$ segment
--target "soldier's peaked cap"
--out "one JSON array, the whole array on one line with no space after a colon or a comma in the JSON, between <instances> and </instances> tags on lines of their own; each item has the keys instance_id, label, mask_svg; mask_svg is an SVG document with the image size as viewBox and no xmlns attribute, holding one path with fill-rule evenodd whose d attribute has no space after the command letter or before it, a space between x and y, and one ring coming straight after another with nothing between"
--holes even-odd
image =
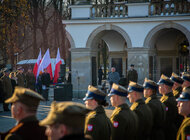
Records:
<instances>
[{"instance_id":1,"label":"soldier's peaked cap","mask_svg":"<svg viewBox=\"0 0 190 140\"><path fill-rule=\"evenodd\" d=\"M150 89L157 90L158 88L158 87L157 83L147 78L145 78L143 86L145 89Z\"/></svg>"},{"instance_id":2,"label":"soldier's peaked cap","mask_svg":"<svg viewBox=\"0 0 190 140\"><path fill-rule=\"evenodd\" d=\"M128 92L126 88L120 85L113 83L112 87L109 94L107 95L109 96L116 95L123 96L123 97L127 96Z\"/></svg>"},{"instance_id":3,"label":"soldier's peaked cap","mask_svg":"<svg viewBox=\"0 0 190 140\"><path fill-rule=\"evenodd\" d=\"M188 72L184 72L182 75L182 79L190 82L190 74Z\"/></svg>"},{"instance_id":4,"label":"soldier's peaked cap","mask_svg":"<svg viewBox=\"0 0 190 140\"><path fill-rule=\"evenodd\" d=\"M68 126L80 128L82 127L83 129L84 125L85 119L86 114L90 112L92 110L87 109L84 105L80 103L70 102L69 101L65 102L61 102L57 103L54 101L51 105L51 109L46 118L40 122L40 125L44 126L45 125L50 125L58 123L67 125Z\"/></svg>"},{"instance_id":5,"label":"soldier's peaked cap","mask_svg":"<svg viewBox=\"0 0 190 140\"><path fill-rule=\"evenodd\" d=\"M173 72L171 77L170 78L171 80L177 83L182 84L184 80L178 75L177 74Z\"/></svg>"},{"instance_id":6,"label":"soldier's peaked cap","mask_svg":"<svg viewBox=\"0 0 190 140\"><path fill-rule=\"evenodd\" d=\"M94 99L105 100L105 98L107 95L101 90L91 85L89 85L88 88L88 90L86 94L85 98L83 98L84 101L90 99Z\"/></svg>"},{"instance_id":7,"label":"soldier's peaked cap","mask_svg":"<svg viewBox=\"0 0 190 140\"><path fill-rule=\"evenodd\" d=\"M163 74L162 74L158 83L157 84L159 85L164 84L168 86L172 87L174 83L171 79Z\"/></svg>"},{"instance_id":8,"label":"soldier's peaked cap","mask_svg":"<svg viewBox=\"0 0 190 140\"><path fill-rule=\"evenodd\" d=\"M135 82L130 81L128 88L128 92L133 92L134 91L139 92L143 92L144 89L143 86Z\"/></svg>"},{"instance_id":9,"label":"soldier's peaked cap","mask_svg":"<svg viewBox=\"0 0 190 140\"><path fill-rule=\"evenodd\" d=\"M190 101L190 88L184 88L182 92L182 95L181 93L179 98L177 98L177 101Z\"/></svg>"}]
</instances>

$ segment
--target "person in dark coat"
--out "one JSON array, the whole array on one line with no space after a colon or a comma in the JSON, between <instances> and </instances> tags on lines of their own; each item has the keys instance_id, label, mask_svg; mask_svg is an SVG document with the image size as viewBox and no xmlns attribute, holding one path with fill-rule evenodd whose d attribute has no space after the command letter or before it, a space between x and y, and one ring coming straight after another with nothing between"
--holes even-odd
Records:
<instances>
[{"instance_id":1,"label":"person in dark coat","mask_svg":"<svg viewBox=\"0 0 190 140\"><path fill-rule=\"evenodd\" d=\"M42 94L42 71L40 71L38 76L37 79L37 85L36 83L38 93L41 94Z\"/></svg>"},{"instance_id":2,"label":"person in dark coat","mask_svg":"<svg viewBox=\"0 0 190 140\"><path fill-rule=\"evenodd\" d=\"M164 125L166 117L166 113L165 106L163 103L161 103L157 96L158 84L153 81L146 78L143 85L144 89L144 97L146 98L145 102L150 108L153 114L153 125L150 137L150 140L163 140L165 139L164 130Z\"/></svg>"},{"instance_id":3,"label":"person in dark coat","mask_svg":"<svg viewBox=\"0 0 190 140\"><path fill-rule=\"evenodd\" d=\"M35 90L35 84L36 80L34 75L32 71L32 68L29 68L27 73L25 74L26 82L26 88L28 88L34 90Z\"/></svg>"},{"instance_id":4,"label":"person in dark coat","mask_svg":"<svg viewBox=\"0 0 190 140\"><path fill-rule=\"evenodd\" d=\"M134 68L134 64L131 64L130 69L127 73L127 79L128 83L127 81L128 85L130 81L137 82L138 80L138 74L136 70Z\"/></svg>"},{"instance_id":5,"label":"person in dark coat","mask_svg":"<svg viewBox=\"0 0 190 140\"><path fill-rule=\"evenodd\" d=\"M87 108L93 110L87 115L85 123L85 129L84 131L85 135L89 135L91 136L93 140L101 140L99 139L106 140L110 140L111 136L112 126L110 121L108 117L107 117L104 109L103 106L107 106L109 104L106 102L106 98L107 94L100 90L90 85L88 87L88 91L85 98L83 99L85 102Z\"/></svg>"},{"instance_id":6,"label":"person in dark coat","mask_svg":"<svg viewBox=\"0 0 190 140\"><path fill-rule=\"evenodd\" d=\"M163 95L160 100L161 102L165 104L166 108L166 118L164 131L165 133L165 139L175 140L176 138L177 131L176 122L177 117L178 113L177 104L175 97L173 95L172 91L173 81L169 78L166 76L162 74L160 79L158 83L159 87L159 93Z\"/></svg>"},{"instance_id":7,"label":"person in dark coat","mask_svg":"<svg viewBox=\"0 0 190 140\"><path fill-rule=\"evenodd\" d=\"M25 82L26 78L25 80L24 69L21 67L20 67L16 70L18 70L16 77L17 77L17 85L23 87L25 87Z\"/></svg>"},{"instance_id":8,"label":"person in dark coat","mask_svg":"<svg viewBox=\"0 0 190 140\"><path fill-rule=\"evenodd\" d=\"M6 100L5 103L12 103L12 105L11 109L12 117L17 121L17 125L15 126L7 132L2 134L1 135L1 139L4 140L47 140L47 138L45 135L45 127L39 126L39 123L36 117L36 114L39 103L42 100L44 100L42 96L32 90L21 87L15 87L15 91L13 94L13 96Z\"/></svg>"},{"instance_id":9,"label":"person in dark coat","mask_svg":"<svg viewBox=\"0 0 190 140\"><path fill-rule=\"evenodd\" d=\"M46 87L50 87L49 86L51 82L50 74L48 72L47 74L47 69L44 69L44 73L43 71L41 78L42 82L42 85L45 85Z\"/></svg>"},{"instance_id":10,"label":"person in dark coat","mask_svg":"<svg viewBox=\"0 0 190 140\"><path fill-rule=\"evenodd\" d=\"M51 109L46 118L40 122L40 125L48 127L46 129L46 134L50 140L87 140L84 135L84 129L85 117L88 112L92 110L87 109L84 105L80 103L68 102L58 102L60 103L53 102L51 105Z\"/></svg>"},{"instance_id":11,"label":"person in dark coat","mask_svg":"<svg viewBox=\"0 0 190 140\"><path fill-rule=\"evenodd\" d=\"M99 67L98 72L98 85L102 85L102 81L103 71L101 67Z\"/></svg>"},{"instance_id":12,"label":"person in dark coat","mask_svg":"<svg viewBox=\"0 0 190 140\"><path fill-rule=\"evenodd\" d=\"M135 113L131 111L129 107L126 103L127 89L122 86L115 84L114 85L113 83L112 88L108 96L111 96L110 100L113 107L114 106L115 108L110 118L111 121L113 126L113 130L111 139L114 140L125 140L123 139L130 140L135 140L138 130L138 118Z\"/></svg>"},{"instance_id":13,"label":"person in dark coat","mask_svg":"<svg viewBox=\"0 0 190 140\"><path fill-rule=\"evenodd\" d=\"M15 72L11 72L9 75L9 77L11 80L12 88L12 92L14 92L15 88L17 85L17 80Z\"/></svg>"},{"instance_id":14,"label":"person in dark coat","mask_svg":"<svg viewBox=\"0 0 190 140\"><path fill-rule=\"evenodd\" d=\"M134 82L130 82L128 88L128 96L130 103L133 103L130 108L131 110L135 112L138 117L138 125L139 127L137 135L137 139L140 140L146 140L150 139L153 123L152 111L151 111L150 107L146 104L145 103L143 99L143 90L144 90L143 86L139 84Z\"/></svg>"},{"instance_id":15,"label":"person in dark coat","mask_svg":"<svg viewBox=\"0 0 190 140\"><path fill-rule=\"evenodd\" d=\"M182 93L178 99L177 98L178 106L177 104L178 108L178 112L179 114L184 116L184 119L178 131L176 140L188 140L190 137L190 89L188 88L184 89L183 89Z\"/></svg>"}]
</instances>

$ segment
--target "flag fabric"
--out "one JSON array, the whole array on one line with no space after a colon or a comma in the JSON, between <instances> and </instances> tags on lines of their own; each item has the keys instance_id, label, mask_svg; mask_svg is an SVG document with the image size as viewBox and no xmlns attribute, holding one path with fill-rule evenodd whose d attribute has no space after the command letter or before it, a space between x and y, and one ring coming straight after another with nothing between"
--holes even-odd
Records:
<instances>
[{"instance_id":1,"label":"flag fabric","mask_svg":"<svg viewBox=\"0 0 190 140\"><path fill-rule=\"evenodd\" d=\"M49 48L48 49L43 57L43 58L40 64L38 69L37 76L39 75L40 71L44 72L45 67L47 69L47 73L51 74L50 75L51 81L53 79L52 70L51 61L50 57Z\"/></svg>"},{"instance_id":2,"label":"flag fabric","mask_svg":"<svg viewBox=\"0 0 190 140\"><path fill-rule=\"evenodd\" d=\"M40 64L42 58L41 53L41 48L38 56L37 61L35 64L34 69L33 67L33 72L35 76L36 77L38 70L38 68Z\"/></svg>"},{"instance_id":3,"label":"flag fabric","mask_svg":"<svg viewBox=\"0 0 190 140\"><path fill-rule=\"evenodd\" d=\"M59 48L58 47L57 53L56 62L54 74L54 81L52 82L57 83L59 77L60 67L60 66L62 63L60 56Z\"/></svg>"}]
</instances>

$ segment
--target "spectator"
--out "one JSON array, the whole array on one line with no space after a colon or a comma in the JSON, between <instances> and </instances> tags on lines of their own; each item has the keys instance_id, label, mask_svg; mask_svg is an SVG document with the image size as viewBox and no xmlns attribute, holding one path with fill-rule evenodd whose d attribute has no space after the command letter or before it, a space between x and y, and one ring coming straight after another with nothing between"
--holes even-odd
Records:
<instances>
[{"instance_id":1,"label":"spectator","mask_svg":"<svg viewBox=\"0 0 190 140\"><path fill-rule=\"evenodd\" d=\"M115 67L113 67L112 66L111 71L112 72L108 73L108 79L110 86L110 90L111 88L113 83L118 84L118 83L120 79L119 73L117 72L116 71Z\"/></svg>"},{"instance_id":2,"label":"spectator","mask_svg":"<svg viewBox=\"0 0 190 140\"><path fill-rule=\"evenodd\" d=\"M136 70L134 68L134 64L131 64L130 69L127 74L127 79L128 83L127 81L128 85L130 81L137 82L138 80L138 74Z\"/></svg>"},{"instance_id":3,"label":"spectator","mask_svg":"<svg viewBox=\"0 0 190 140\"><path fill-rule=\"evenodd\" d=\"M28 88L34 90L35 90L35 82L36 80L34 75L32 71L32 68L29 68L28 71L25 76L26 78L26 88Z\"/></svg>"},{"instance_id":4,"label":"spectator","mask_svg":"<svg viewBox=\"0 0 190 140\"><path fill-rule=\"evenodd\" d=\"M103 71L101 67L101 65L98 70L98 85L102 85L102 81Z\"/></svg>"}]
</instances>

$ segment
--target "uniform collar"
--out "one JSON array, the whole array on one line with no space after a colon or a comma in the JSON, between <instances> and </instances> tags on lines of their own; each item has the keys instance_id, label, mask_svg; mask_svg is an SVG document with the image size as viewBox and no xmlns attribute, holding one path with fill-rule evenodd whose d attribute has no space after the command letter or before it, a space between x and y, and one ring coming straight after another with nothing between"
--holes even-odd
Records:
<instances>
[{"instance_id":1,"label":"uniform collar","mask_svg":"<svg viewBox=\"0 0 190 140\"><path fill-rule=\"evenodd\" d=\"M119 107L122 109L128 109L130 107L125 103L118 106Z\"/></svg>"},{"instance_id":2,"label":"uniform collar","mask_svg":"<svg viewBox=\"0 0 190 140\"><path fill-rule=\"evenodd\" d=\"M105 113L105 112L104 108L100 105L95 109L96 112L101 113Z\"/></svg>"},{"instance_id":3,"label":"uniform collar","mask_svg":"<svg viewBox=\"0 0 190 140\"><path fill-rule=\"evenodd\" d=\"M24 123L34 121L38 121L36 117L37 116L30 116L28 117L27 117L23 119L20 121L18 122L20 123Z\"/></svg>"}]
</instances>

